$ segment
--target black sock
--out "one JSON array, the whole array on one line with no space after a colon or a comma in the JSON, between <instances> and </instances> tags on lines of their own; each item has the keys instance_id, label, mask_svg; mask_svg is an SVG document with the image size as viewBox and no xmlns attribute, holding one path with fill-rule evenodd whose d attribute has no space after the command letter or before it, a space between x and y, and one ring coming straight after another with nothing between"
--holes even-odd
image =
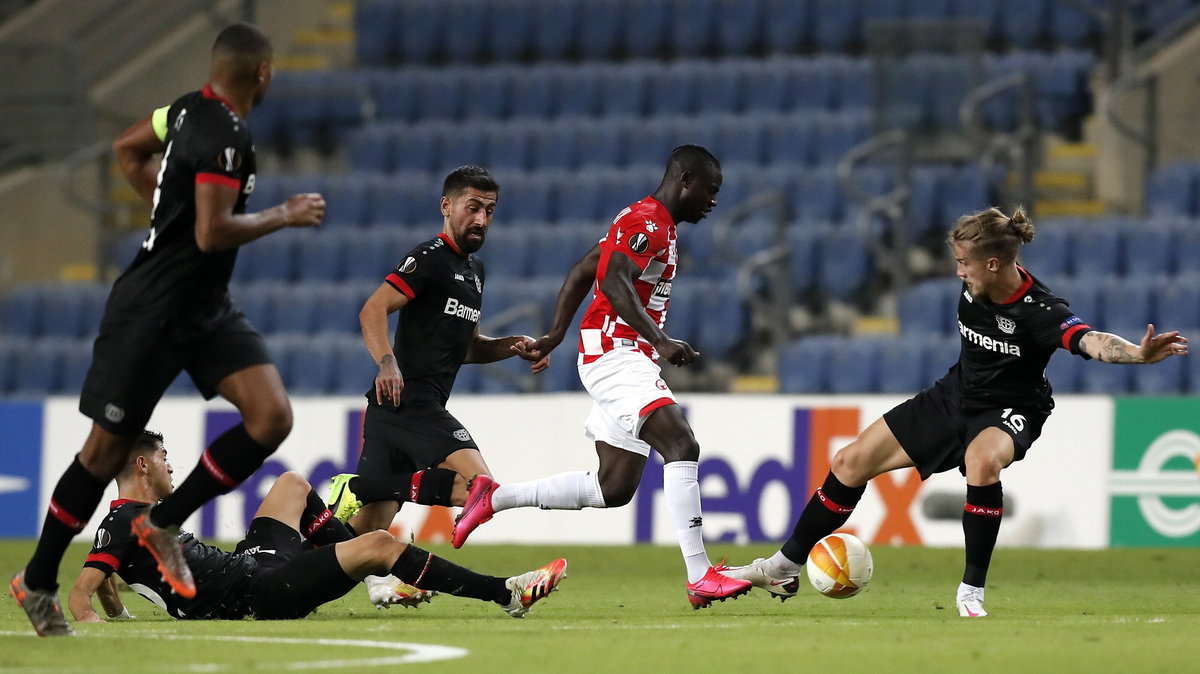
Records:
<instances>
[{"instance_id":1,"label":"black sock","mask_svg":"<svg viewBox=\"0 0 1200 674\"><path fill-rule=\"evenodd\" d=\"M964 535L966 561L963 582L976 587L984 587L993 551L995 547L1003 514L1003 496L1001 482L985 486L967 486L967 495L962 520Z\"/></svg>"},{"instance_id":2,"label":"black sock","mask_svg":"<svg viewBox=\"0 0 1200 674\"><path fill-rule=\"evenodd\" d=\"M348 487L363 504L381 501L413 502L424 505L435 505L450 506L453 483L456 473L452 470L437 468L432 468L409 474L402 474L386 476L357 476L350 479Z\"/></svg>"},{"instance_id":3,"label":"black sock","mask_svg":"<svg viewBox=\"0 0 1200 674\"><path fill-rule=\"evenodd\" d=\"M425 590L429 590L487 601L492 601L505 606L511 601L512 593L505 585L505 579L482 575L438 557L413 545L408 545L391 569L391 573L404 582Z\"/></svg>"},{"instance_id":4,"label":"black sock","mask_svg":"<svg viewBox=\"0 0 1200 674\"><path fill-rule=\"evenodd\" d=\"M345 524L333 516L325 503L314 490L310 490L307 497L306 507L300 517L300 530L305 539L317 546L327 545L350 540L354 537Z\"/></svg>"},{"instance_id":5,"label":"black sock","mask_svg":"<svg viewBox=\"0 0 1200 674\"><path fill-rule=\"evenodd\" d=\"M178 526L200 507L217 496L230 491L254 473L274 450L260 444L247 434L244 424L239 424L219 436L202 455L198 464L178 488L150 510L150 521L158 527Z\"/></svg>"},{"instance_id":6,"label":"black sock","mask_svg":"<svg viewBox=\"0 0 1200 674\"><path fill-rule=\"evenodd\" d=\"M783 554L797 564L804 565L813 546L822 538L832 533L846 523L865 490L865 485L857 487L846 487L830 472L827 476L823 486L814 493L801 515L790 538L780 547Z\"/></svg>"},{"instance_id":7,"label":"black sock","mask_svg":"<svg viewBox=\"0 0 1200 674\"><path fill-rule=\"evenodd\" d=\"M56 590L59 568L64 552L73 538L83 530L102 498L108 482L94 476L83 467L77 454L56 485L34 554L26 567L25 582L29 588L41 590Z\"/></svg>"}]
</instances>

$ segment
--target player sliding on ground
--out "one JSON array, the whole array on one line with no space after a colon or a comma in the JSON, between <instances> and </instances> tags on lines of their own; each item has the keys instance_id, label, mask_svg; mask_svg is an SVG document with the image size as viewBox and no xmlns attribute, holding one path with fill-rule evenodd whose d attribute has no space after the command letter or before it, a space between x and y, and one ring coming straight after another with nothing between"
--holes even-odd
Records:
<instances>
[{"instance_id":1,"label":"player sliding on ground","mask_svg":"<svg viewBox=\"0 0 1200 674\"><path fill-rule=\"evenodd\" d=\"M523 617L533 604L555 590L565 574L566 560L560 558L534 571L507 578L482 575L399 541L385 531L373 531L354 538L300 475L291 471L280 476L256 512L246 536L232 553L201 543L190 534L180 534L183 552L196 580L196 596L188 600L173 592L157 572L155 559L130 534L129 521L172 491L172 471L160 434L142 432L123 471L117 477L119 496L97 533L95 544L69 597L69 609L78 622L101 622L90 601L98 591L109 616L129 615L114 591L110 579L113 573L173 617L189 619L239 619L250 615L260 619L301 619L322 604L344 596L368 574L391 574L426 593L439 592L493 602L512 617ZM302 538L315 547L306 551Z\"/></svg>"},{"instance_id":2,"label":"player sliding on ground","mask_svg":"<svg viewBox=\"0 0 1200 674\"><path fill-rule=\"evenodd\" d=\"M956 596L957 611L961 617L984 617L984 586L1004 510L1000 472L1026 455L1053 409L1052 389L1045 375L1047 363L1057 349L1106 363L1129 364L1155 363L1188 352L1187 339L1175 331L1156 334L1150 324L1138 344L1095 330L1017 262L1020 246L1033 240L1034 228L1020 209L1011 218L994 208L962 217L947 236L963 286L957 310L961 349L958 362L934 385L886 413L834 456L830 471L801 514L790 538L774 556L726 571L784 599L795 593L795 579L814 544L846 523L872 478L889 471L916 466L922 479L956 468L966 477L967 489L962 521L965 543L965 571Z\"/></svg>"}]
</instances>

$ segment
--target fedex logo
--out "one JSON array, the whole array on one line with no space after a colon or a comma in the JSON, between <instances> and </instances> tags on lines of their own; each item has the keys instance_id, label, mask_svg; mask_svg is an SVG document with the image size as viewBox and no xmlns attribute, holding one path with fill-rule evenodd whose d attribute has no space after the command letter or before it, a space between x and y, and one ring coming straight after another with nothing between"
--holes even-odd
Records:
<instances>
[{"instance_id":1,"label":"fedex logo","mask_svg":"<svg viewBox=\"0 0 1200 674\"><path fill-rule=\"evenodd\" d=\"M741 540L778 542L787 538L805 506L828 474L831 457L846 441L860 433L860 410L856 408L797 408L793 411L790 455L786 460L768 459L748 472L744 469L739 473L728 461L719 457L705 458L702 452L699 468L707 541L732 542ZM871 481L868 492L874 489L884 506L884 515L868 543L919 544L921 539L910 513L921 486L919 475L913 469L884 474ZM650 542L654 540L654 508L662 490L663 469L661 461L648 461L635 501L635 541ZM765 491L771 486L782 486L788 497L788 513L781 528L769 529L763 519L761 506ZM854 532L856 523L853 518L844 530Z\"/></svg>"}]
</instances>

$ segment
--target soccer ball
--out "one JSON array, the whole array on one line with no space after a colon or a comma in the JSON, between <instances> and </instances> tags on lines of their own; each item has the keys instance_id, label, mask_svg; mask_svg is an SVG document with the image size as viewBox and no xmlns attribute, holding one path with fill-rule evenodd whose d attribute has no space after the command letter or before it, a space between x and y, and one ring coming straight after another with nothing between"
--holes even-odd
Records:
<instances>
[{"instance_id":1,"label":"soccer ball","mask_svg":"<svg viewBox=\"0 0 1200 674\"><path fill-rule=\"evenodd\" d=\"M870 551L862 541L853 535L842 533L834 533L820 540L812 549L805 565L808 578L813 587L826 596L839 599L852 597L865 588L872 578L873 570L873 561Z\"/></svg>"}]
</instances>

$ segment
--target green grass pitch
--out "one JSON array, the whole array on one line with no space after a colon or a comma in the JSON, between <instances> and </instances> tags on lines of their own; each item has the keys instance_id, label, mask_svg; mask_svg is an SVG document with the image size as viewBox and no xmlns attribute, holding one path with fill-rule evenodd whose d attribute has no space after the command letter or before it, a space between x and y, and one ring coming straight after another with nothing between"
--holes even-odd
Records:
<instances>
[{"instance_id":1,"label":"green grass pitch","mask_svg":"<svg viewBox=\"0 0 1200 674\"><path fill-rule=\"evenodd\" d=\"M682 563L676 548L644 546L479 546L456 550L432 545L437 553L482 572L505 576L531 569L559 555L569 559L568 579L523 620L510 619L495 605L441 595L419 609L374 610L361 588L302 621L175 622L132 592L121 595L137 620L78 626L75 639L38 639L7 593L0 602L0 672L11 674L74 672L89 673L292 671L553 672L818 672L836 674L855 672L1177 672L1200 670L1200 565L1192 549L1077 551L1001 549L995 553L988 590L989 618L958 619L952 601L963 563L961 550L873 546L876 573L870 587L857 597L839 601L820 596L804 582L799 596L783 604L759 591L694 612L686 601ZM31 541L0 541L0 567L5 581L32 553ZM711 554L740 564L772 551L772 546L709 545ZM63 601L87 548L76 544L63 565Z\"/></svg>"}]
</instances>

